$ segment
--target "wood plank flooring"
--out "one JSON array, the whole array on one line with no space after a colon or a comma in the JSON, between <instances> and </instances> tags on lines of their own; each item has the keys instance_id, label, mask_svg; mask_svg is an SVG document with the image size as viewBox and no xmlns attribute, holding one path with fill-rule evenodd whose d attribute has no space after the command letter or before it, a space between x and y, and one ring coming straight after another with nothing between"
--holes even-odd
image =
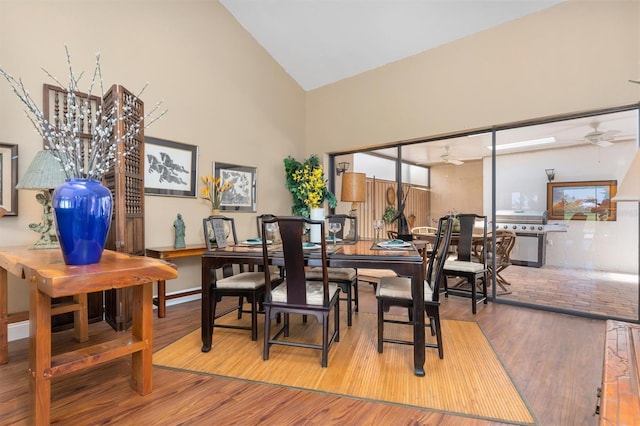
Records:
<instances>
[{"instance_id":1,"label":"wood plank flooring","mask_svg":"<svg viewBox=\"0 0 640 426\"><path fill-rule=\"evenodd\" d=\"M128 385L130 359L114 360L91 370L54 380L52 387L52 422L59 425L96 424L140 425L219 424L273 424L278 425L301 424L391 424L478 425L499 424L441 413L282 388L227 379L154 368L153 393L143 397L136 394ZM542 425L597 425L598 417L593 415L596 401L596 390L601 381L605 328L604 321L583 318L492 303L479 306L478 315L472 315L469 299L452 296L444 300L441 309L443 318L477 321L481 326ZM0 425L27 424L29 415L27 370L28 340L24 339L9 343L9 364L0 366ZM154 349L160 349L200 326L200 302L196 301L168 307L166 318L154 318ZM92 344L112 338L114 332L103 322L90 325L90 340ZM362 284L360 289L361 311L376 312L372 286ZM54 334L52 351L77 346L70 330ZM482 367L482 359L477 359L478 367ZM476 399L482 395L469 395Z\"/></svg>"}]
</instances>

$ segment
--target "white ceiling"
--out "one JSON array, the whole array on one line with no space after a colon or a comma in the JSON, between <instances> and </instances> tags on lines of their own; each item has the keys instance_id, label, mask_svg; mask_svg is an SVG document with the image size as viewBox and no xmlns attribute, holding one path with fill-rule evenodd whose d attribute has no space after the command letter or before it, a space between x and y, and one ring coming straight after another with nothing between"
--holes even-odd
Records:
<instances>
[{"instance_id":1,"label":"white ceiling","mask_svg":"<svg viewBox=\"0 0 640 426\"><path fill-rule=\"evenodd\" d=\"M305 90L311 90L416 54L538 11L562 2L564 0L219 0L236 19L297 82Z\"/></svg>"}]
</instances>

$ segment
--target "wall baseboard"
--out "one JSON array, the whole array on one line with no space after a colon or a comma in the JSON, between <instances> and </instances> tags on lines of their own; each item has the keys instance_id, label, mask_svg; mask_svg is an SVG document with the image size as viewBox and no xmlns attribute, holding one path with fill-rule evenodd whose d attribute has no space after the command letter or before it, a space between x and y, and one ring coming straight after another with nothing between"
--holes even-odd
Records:
<instances>
[{"instance_id":1,"label":"wall baseboard","mask_svg":"<svg viewBox=\"0 0 640 426\"><path fill-rule=\"evenodd\" d=\"M29 320L10 324L8 326L8 340L9 342L29 337ZM188 302L201 299L201 294L197 294L168 300L167 299L166 306L170 306ZM158 308L154 305L153 307L154 311ZM190 289L182 290L179 292L185 291L189 291ZM199 289L201 287L191 289L193 290Z\"/></svg>"}]
</instances>

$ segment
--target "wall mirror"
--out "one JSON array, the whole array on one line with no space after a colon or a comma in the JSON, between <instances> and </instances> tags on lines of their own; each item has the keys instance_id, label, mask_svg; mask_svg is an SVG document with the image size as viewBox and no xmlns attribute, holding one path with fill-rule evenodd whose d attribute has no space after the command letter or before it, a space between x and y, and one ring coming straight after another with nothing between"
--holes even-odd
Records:
<instances>
[{"instance_id":1,"label":"wall mirror","mask_svg":"<svg viewBox=\"0 0 640 426\"><path fill-rule=\"evenodd\" d=\"M18 146L15 144L10 144L0 143L0 206L6 210L5 216L17 216L18 212L17 193L16 188L18 176Z\"/></svg>"}]
</instances>

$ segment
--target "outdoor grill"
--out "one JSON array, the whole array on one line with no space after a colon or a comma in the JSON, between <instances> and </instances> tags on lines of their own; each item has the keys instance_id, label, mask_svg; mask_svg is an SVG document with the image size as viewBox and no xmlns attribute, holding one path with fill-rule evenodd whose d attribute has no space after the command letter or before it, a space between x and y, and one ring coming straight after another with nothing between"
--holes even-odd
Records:
<instances>
[{"instance_id":1,"label":"outdoor grill","mask_svg":"<svg viewBox=\"0 0 640 426\"><path fill-rule=\"evenodd\" d=\"M496 229L506 229L515 231L518 233L530 233L537 234L546 232L547 216L547 211L518 210L496 210Z\"/></svg>"},{"instance_id":2,"label":"outdoor grill","mask_svg":"<svg viewBox=\"0 0 640 426\"><path fill-rule=\"evenodd\" d=\"M498 210L496 213L496 230L511 230L516 232L516 241L511 253L511 263L515 265L535 267L541 267L545 264L546 250L546 232L548 232L547 217L547 211L515 210Z\"/></svg>"}]
</instances>

